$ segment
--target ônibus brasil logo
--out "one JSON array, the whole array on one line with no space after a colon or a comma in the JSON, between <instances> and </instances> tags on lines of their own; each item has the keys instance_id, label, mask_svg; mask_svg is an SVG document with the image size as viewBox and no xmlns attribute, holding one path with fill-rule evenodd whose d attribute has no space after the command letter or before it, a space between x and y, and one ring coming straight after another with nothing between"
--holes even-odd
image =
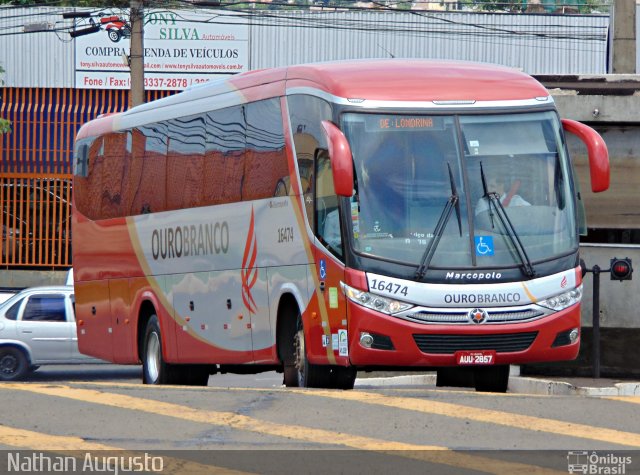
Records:
<instances>
[{"instance_id":1,"label":"\u00f4nibus brasil logo","mask_svg":"<svg viewBox=\"0 0 640 475\"><path fill-rule=\"evenodd\" d=\"M613 453L599 454L594 451L590 453L587 451L569 451L567 457L567 468L569 473L595 474L602 475L623 475L627 473L627 465L632 464L632 457L625 455L618 455Z\"/></svg>"}]
</instances>

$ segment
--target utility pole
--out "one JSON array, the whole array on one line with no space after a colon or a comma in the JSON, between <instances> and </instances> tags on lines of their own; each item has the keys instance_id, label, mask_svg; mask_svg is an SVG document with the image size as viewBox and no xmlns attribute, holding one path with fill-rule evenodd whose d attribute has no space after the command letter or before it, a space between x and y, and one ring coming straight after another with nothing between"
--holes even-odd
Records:
<instances>
[{"instance_id":1,"label":"utility pole","mask_svg":"<svg viewBox=\"0 0 640 475\"><path fill-rule=\"evenodd\" d=\"M612 25L611 29L613 38L612 45L612 55L610 72L617 74L636 74L636 2L631 0L614 0L611 18Z\"/></svg>"},{"instance_id":2,"label":"utility pole","mask_svg":"<svg viewBox=\"0 0 640 475\"><path fill-rule=\"evenodd\" d=\"M130 107L145 103L144 70L144 19L143 0L131 0L130 5L130 14L131 34L129 63L131 80L129 102Z\"/></svg>"}]
</instances>

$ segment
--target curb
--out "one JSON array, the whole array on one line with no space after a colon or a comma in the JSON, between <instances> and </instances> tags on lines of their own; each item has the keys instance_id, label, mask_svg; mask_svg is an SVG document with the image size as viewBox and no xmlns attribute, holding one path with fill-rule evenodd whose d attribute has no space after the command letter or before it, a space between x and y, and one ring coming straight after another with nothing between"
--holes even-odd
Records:
<instances>
[{"instance_id":1,"label":"curb","mask_svg":"<svg viewBox=\"0 0 640 475\"><path fill-rule=\"evenodd\" d=\"M407 375L388 377L364 378L357 378L355 382L355 387L370 387L393 386L434 385L436 385L436 374L417 374L415 375Z\"/></svg>"},{"instance_id":2,"label":"curb","mask_svg":"<svg viewBox=\"0 0 640 475\"><path fill-rule=\"evenodd\" d=\"M569 382L525 377L513 377L510 379L508 391L514 393L553 395L569 395L592 396L640 396L640 382L616 383L611 386L601 387L577 386Z\"/></svg>"},{"instance_id":3,"label":"curb","mask_svg":"<svg viewBox=\"0 0 640 475\"><path fill-rule=\"evenodd\" d=\"M510 375L508 393L517 394L558 395L599 396L640 396L640 382L616 383L608 387L599 387L577 386L568 382ZM436 374L416 374L391 377L371 378L358 378L355 383L355 387L407 386L436 386Z\"/></svg>"}]
</instances>

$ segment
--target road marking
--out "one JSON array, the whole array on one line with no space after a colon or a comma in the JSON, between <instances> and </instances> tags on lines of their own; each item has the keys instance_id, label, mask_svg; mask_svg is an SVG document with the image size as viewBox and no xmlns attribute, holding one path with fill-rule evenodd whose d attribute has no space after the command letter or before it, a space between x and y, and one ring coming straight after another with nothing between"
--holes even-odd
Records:
<instances>
[{"instance_id":1,"label":"road marking","mask_svg":"<svg viewBox=\"0 0 640 475\"><path fill-rule=\"evenodd\" d=\"M311 396L326 397L343 400L351 400L364 403L403 409L455 418L495 424L526 430L545 432L560 435L614 443L639 448L640 444L640 434L593 426L507 412L473 407L408 397L388 396L376 393L355 390L347 391L337 391L313 389L276 388L272 389L248 388L227 388L223 390L246 391L278 391L289 392ZM602 398L640 404L640 397L631 396L617 397L612 396ZM129 383L114 383L127 387L139 387L139 384ZM79 382L83 384L110 385L111 383L99 382L95 383ZM206 387L199 390L220 390L220 388ZM178 387L183 389L195 389L190 386ZM167 386L148 386L160 388L167 388ZM500 398L506 395L500 393ZM490 393L481 394L486 396Z\"/></svg>"},{"instance_id":2,"label":"road marking","mask_svg":"<svg viewBox=\"0 0 640 475\"><path fill-rule=\"evenodd\" d=\"M407 397L387 396L381 394L355 390L348 391L314 390L286 388L263 389L257 388L225 388L225 390L246 391L285 391L312 396L318 396L366 403L404 409L462 419L474 420L480 422L492 423L520 429L545 432L568 436L608 442L634 447L640 447L640 434L593 426L550 419L460 405ZM612 396L602 398L640 404L640 397L632 396L617 397ZM128 387L139 387L139 384L129 383L114 383ZM82 384L111 385L103 382L94 383L78 382ZM221 388L208 387L198 389L216 390ZM186 385L184 388L195 389ZM500 393L500 398L506 395ZM486 396L490 393L480 394Z\"/></svg>"},{"instance_id":3,"label":"road marking","mask_svg":"<svg viewBox=\"0 0 640 475\"><path fill-rule=\"evenodd\" d=\"M81 437L52 435L11 427L4 425L0 425L0 444L23 449L62 451L80 451L105 450L109 451L114 450L121 451L122 449L102 444L84 441Z\"/></svg>"},{"instance_id":4,"label":"road marking","mask_svg":"<svg viewBox=\"0 0 640 475\"><path fill-rule=\"evenodd\" d=\"M333 444L368 450L446 450L446 447L422 445L397 442L391 442L372 438L300 426L288 425L260 420L247 416L230 412L201 410L177 404L88 389L74 388L64 385L14 384L2 384L1 389L13 389L83 401L83 402L139 411L186 420L199 423L203 423L294 439L327 444L329 440Z\"/></svg>"},{"instance_id":5,"label":"road marking","mask_svg":"<svg viewBox=\"0 0 640 475\"><path fill-rule=\"evenodd\" d=\"M100 462L104 457L143 457L146 453L153 457L154 453L137 451L126 451L121 448L93 442L88 442L80 437L72 436L51 435L4 425L0 425L0 444L22 450L37 451L46 451L49 456L53 453L58 453L62 457L70 457L78 460L77 467L82 467L88 455L93 462L96 456ZM163 475L169 475L174 474L178 475L186 473L193 474L238 475L253 475L248 472L243 472L226 468L194 462L182 459L160 455L163 460ZM3 450L8 454L10 450ZM100 465L96 462L93 466Z\"/></svg>"},{"instance_id":6,"label":"road marking","mask_svg":"<svg viewBox=\"0 0 640 475\"><path fill-rule=\"evenodd\" d=\"M493 474L515 473L546 474L566 473L526 464L499 460L452 451L446 447L395 442L321 429L270 422L230 412L202 410L171 403L88 389L74 388L64 385L7 383L0 386L0 390L17 390L81 401L88 404L95 404L132 410L201 423L298 440L306 441L324 445L340 445L362 450L370 450L413 459ZM340 391L336 395L349 393Z\"/></svg>"},{"instance_id":7,"label":"road marking","mask_svg":"<svg viewBox=\"0 0 640 475\"><path fill-rule=\"evenodd\" d=\"M609 396L605 397L598 398L600 399L605 399L624 402L632 403L636 404L640 404L640 396Z\"/></svg>"},{"instance_id":8,"label":"road marking","mask_svg":"<svg viewBox=\"0 0 640 475\"><path fill-rule=\"evenodd\" d=\"M543 432L572 437L599 441L633 447L640 448L640 434L551 419L482 408L478 408L450 403L421 399L391 396L359 391L341 391L292 389L289 391L306 395L346 400L375 405L385 406L461 419L494 424L526 430Z\"/></svg>"}]
</instances>

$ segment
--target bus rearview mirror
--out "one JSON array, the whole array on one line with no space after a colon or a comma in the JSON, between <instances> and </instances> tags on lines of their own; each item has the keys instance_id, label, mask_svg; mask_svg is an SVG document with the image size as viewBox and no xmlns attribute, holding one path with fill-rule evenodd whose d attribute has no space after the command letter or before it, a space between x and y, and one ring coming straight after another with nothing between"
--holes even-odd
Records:
<instances>
[{"instance_id":1,"label":"bus rearview mirror","mask_svg":"<svg viewBox=\"0 0 640 475\"><path fill-rule=\"evenodd\" d=\"M594 193L605 191L609 188L610 180L610 169L608 151L606 144L598 132L586 125L576 121L568 119L562 119L562 124L565 131L575 135L586 145L588 154L590 173L591 188Z\"/></svg>"},{"instance_id":2,"label":"bus rearview mirror","mask_svg":"<svg viewBox=\"0 0 640 475\"><path fill-rule=\"evenodd\" d=\"M321 123L327 139L331 165L333 173L333 177L335 193L339 196L352 197L354 185L353 170L353 165L350 147L348 142L345 136L337 126L331 122L326 120Z\"/></svg>"}]
</instances>

